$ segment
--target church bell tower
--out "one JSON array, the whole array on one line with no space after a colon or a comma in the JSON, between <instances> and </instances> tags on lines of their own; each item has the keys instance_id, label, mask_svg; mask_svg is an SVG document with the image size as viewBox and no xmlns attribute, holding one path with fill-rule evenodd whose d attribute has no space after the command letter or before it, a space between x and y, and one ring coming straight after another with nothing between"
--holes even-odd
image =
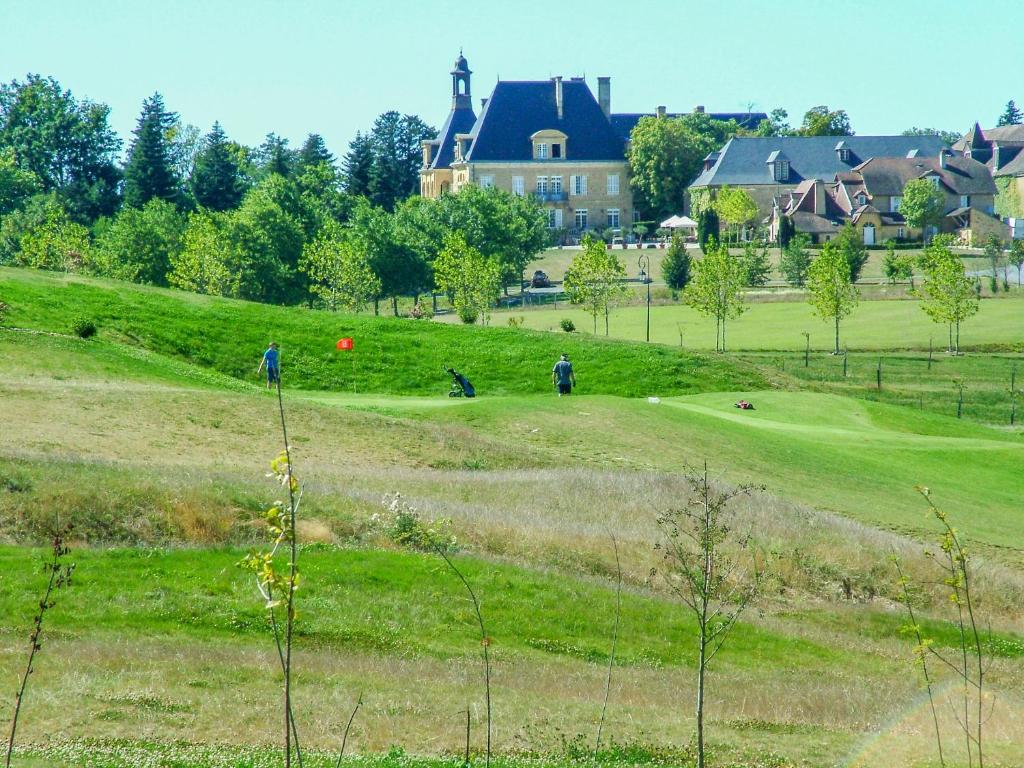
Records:
<instances>
[{"instance_id":1,"label":"church bell tower","mask_svg":"<svg viewBox=\"0 0 1024 768\"><path fill-rule=\"evenodd\" d=\"M461 50L451 73L452 77L452 109L472 108L470 81L472 72Z\"/></svg>"}]
</instances>

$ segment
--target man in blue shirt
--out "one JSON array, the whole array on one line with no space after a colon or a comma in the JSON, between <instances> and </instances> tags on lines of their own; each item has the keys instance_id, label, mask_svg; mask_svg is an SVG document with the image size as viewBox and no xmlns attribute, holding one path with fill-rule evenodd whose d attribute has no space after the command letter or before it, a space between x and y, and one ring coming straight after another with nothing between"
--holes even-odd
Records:
<instances>
[{"instance_id":1,"label":"man in blue shirt","mask_svg":"<svg viewBox=\"0 0 1024 768\"><path fill-rule=\"evenodd\" d=\"M552 370L552 383L557 386L559 396L571 394L572 387L576 385L576 380L571 363L569 362L568 355L563 353L560 359L554 366Z\"/></svg>"},{"instance_id":2,"label":"man in blue shirt","mask_svg":"<svg viewBox=\"0 0 1024 768\"><path fill-rule=\"evenodd\" d=\"M271 342L264 354L257 372L258 375L266 365L267 383L268 390L275 384L279 385L280 381L280 375L278 346L275 342Z\"/></svg>"}]
</instances>

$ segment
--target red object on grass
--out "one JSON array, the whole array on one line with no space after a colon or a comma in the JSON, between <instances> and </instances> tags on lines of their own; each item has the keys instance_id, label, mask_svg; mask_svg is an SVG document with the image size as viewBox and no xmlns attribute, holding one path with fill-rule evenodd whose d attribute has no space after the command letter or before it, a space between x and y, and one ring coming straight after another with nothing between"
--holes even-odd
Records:
<instances>
[{"instance_id":1,"label":"red object on grass","mask_svg":"<svg viewBox=\"0 0 1024 768\"><path fill-rule=\"evenodd\" d=\"M345 337L340 339L337 343L336 347L340 350L353 350L354 346L353 338L349 337Z\"/></svg>"}]
</instances>

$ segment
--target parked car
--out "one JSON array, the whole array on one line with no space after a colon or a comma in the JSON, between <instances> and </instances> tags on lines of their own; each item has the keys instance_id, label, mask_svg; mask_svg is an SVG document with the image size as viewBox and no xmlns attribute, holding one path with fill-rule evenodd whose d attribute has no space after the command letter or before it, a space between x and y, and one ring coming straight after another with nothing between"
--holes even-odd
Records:
<instances>
[{"instance_id":1,"label":"parked car","mask_svg":"<svg viewBox=\"0 0 1024 768\"><path fill-rule=\"evenodd\" d=\"M551 286L550 280L544 271L538 270L534 272L530 285L534 288L546 288Z\"/></svg>"}]
</instances>

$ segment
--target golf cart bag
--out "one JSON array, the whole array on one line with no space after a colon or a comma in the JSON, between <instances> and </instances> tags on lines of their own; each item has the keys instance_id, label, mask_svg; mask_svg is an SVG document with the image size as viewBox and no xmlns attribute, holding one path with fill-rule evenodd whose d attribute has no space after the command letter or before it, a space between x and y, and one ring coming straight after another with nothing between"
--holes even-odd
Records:
<instances>
[{"instance_id":1,"label":"golf cart bag","mask_svg":"<svg viewBox=\"0 0 1024 768\"><path fill-rule=\"evenodd\" d=\"M451 397L464 397L471 398L475 397L475 389L468 379L460 373L449 367L445 369L452 377L453 381L448 396Z\"/></svg>"}]
</instances>

